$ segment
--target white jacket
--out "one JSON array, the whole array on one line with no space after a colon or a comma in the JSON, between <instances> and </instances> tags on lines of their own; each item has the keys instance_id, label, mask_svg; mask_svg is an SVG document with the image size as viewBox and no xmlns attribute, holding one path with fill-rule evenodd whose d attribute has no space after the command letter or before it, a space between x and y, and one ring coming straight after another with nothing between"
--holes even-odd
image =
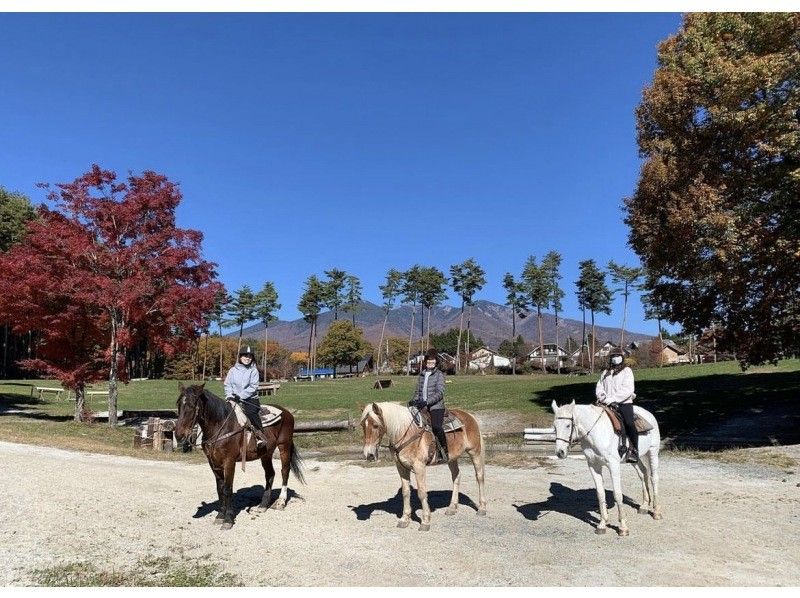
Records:
<instances>
[{"instance_id":1,"label":"white jacket","mask_svg":"<svg viewBox=\"0 0 800 598\"><path fill-rule=\"evenodd\" d=\"M596 396L598 401L605 404L620 403L631 403L635 397L634 390L634 378L632 370L628 367L624 367L619 373L613 375L610 370L604 370L596 386Z\"/></svg>"}]
</instances>

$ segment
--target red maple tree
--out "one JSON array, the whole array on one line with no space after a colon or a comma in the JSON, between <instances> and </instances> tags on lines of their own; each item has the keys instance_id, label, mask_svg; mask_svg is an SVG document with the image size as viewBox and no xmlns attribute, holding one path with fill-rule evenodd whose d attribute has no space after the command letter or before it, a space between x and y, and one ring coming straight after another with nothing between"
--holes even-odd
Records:
<instances>
[{"instance_id":1,"label":"red maple tree","mask_svg":"<svg viewBox=\"0 0 800 598\"><path fill-rule=\"evenodd\" d=\"M0 257L0 321L8 321L16 332L37 331L36 358L20 362L23 367L55 376L76 394L75 420L80 420L84 411L84 393L86 384L104 379L109 381L109 425L116 424L118 382L128 381L125 353L143 341L153 350L169 356L186 349L205 324L204 317L213 307L215 294L223 286L215 280L214 264L201 258L202 233L176 226L175 211L183 196L175 183L151 170L118 182L116 174L94 165L91 170L70 183L58 184L47 195L56 208L39 207L39 219L30 222L25 240Z\"/></svg>"}]
</instances>

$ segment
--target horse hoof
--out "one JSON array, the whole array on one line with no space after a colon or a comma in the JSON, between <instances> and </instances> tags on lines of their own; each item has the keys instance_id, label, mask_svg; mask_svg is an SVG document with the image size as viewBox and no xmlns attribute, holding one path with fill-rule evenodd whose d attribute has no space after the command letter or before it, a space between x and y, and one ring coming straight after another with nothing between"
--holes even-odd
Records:
<instances>
[{"instance_id":1,"label":"horse hoof","mask_svg":"<svg viewBox=\"0 0 800 598\"><path fill-rule=\"evenodd\" d=\"M653 513L651 517L655 520L661 520L663 517L661 513Z\"/></svg>"},{"instance_id":2,"label":"horse hoof","mask_svg":"<svg viewBox=\"0 0 800 598\"><path fill-rule=\"evenodd\" d=\"M276 502L272 504L270 508L276 510L284 510L285 506L284 503L280 502L281 501L276 501Z\"/></svg>"},{"instance_id":3,"label":"horse hoof","mask_svg":"<svg viewBox=\"0 0 800 598\"><path fill-rule=\"evenodd\" d=\"M430 531L430 524L421 524L419 527L419 531Z\"/></svg>"},{"instance_id":4,"label":"horse hoof","mask_svg":"<svg viewBox=\"0 0 800 598\"><path fill-rule=\"evenodd\" d=\"M233 527L233 523L231 522L224 522L221 527L221 530L229 530Z\"/></svg>"},{"instance_id":5,"label":"horse hoof","mask_svg":"<svg viewBox=\"0 0 800 598\"><path fill-rule=\"evenodd\" d=\"M213 520L213 524L217 524L218 525L223 523L224 519L223 517L218 517Z\"/></svg>"},{"instance_id":6,"label":"horse hoof","mask_svg":"<svg viewBox=\"0 0 800 598\"><path fill-rule=\"evenodd\" d=\"M602 535L606 533L607 529L605 528L596 528L595 530L595 534L600 535Z\"/></svg>"},{"instance_id":7,"label":"horse hoof","mask_svg":"<svg viewBox=\"0 0 800 598\"><path fill-rule=\"evenodd\" d=\"M486 509L485 509L482 508L477 511L477 515L480 516L484 516L487 514Z\"/></svg>"},{"instance_id":8,"label":"horse hoof","mask_svg":"<svg viewBox=\"0 0 800 598\"><path fill-rule=\"evenodd\" d=\"M649 509L645 507L641 506L638 509L638 514L641 514L646 515L650 513Z\"/></svg>"},{"instance_id":9,"label":"horse hoof","mask_svg":"<svg viewBox=\"0 0 800 598\"><path fill-rule=\"evenodd\" d=\"M629 532L630 533L628 529L619 529L617 533L620 537L629 536Z\"/></svg>"},{"instance_id":10,"label":"horse hoof","mask_svg":"<svg viewBox=\"0 0 800 598\"><path fill-rule=\"evenodd\" d=\"M445 515L452 516L456 514L456 509L454 508L449 508L445 511Z\"/></svg>"},{"instance_id":11,"label":"horse hoof","mask_svg":"<svg viewBox=\"0 0 800 598\"><path fill-rule=\"evenodd\" d=\"M268 505L260 505L254 510L258 513L262 513L268 511L269 507Z\"/></svg>"},{"instance_id":12,"label":"horse hoof","mask_svg":"<svg viewBox=\"0 0 800 598\"><path fill-rule=\"evenodd\" d=\"M397 525L398 528L406 528L409 526L409 522L407 521L401 520Z\"/></svg>"}]
</instances>

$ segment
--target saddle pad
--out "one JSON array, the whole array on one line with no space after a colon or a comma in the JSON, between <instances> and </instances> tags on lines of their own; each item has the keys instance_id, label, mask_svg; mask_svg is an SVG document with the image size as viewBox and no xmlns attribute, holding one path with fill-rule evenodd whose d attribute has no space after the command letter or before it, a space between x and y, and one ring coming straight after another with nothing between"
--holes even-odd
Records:
<instances>
[{"instance_id":1,"label":"saddle pad","mask_svg":"<svg viewBox=\"0 0 800 598\"><path fill-rule=\"evenodd\" d=\"M608 415L612 423L615 433L619 435L624 435L623 423L618 413L609 407L604 405L600 405ZM650 424L638 414L634 412L634 423L638 433L645 433L653 429L651 424Z\"/></svg>"},{"instance_id":2,"label":"saddle pad","mask_svg":"<svg viewBox=\"0 0 800 598\"><path fill-rule=\"evenodd\" d=\"M261 419L263 427L266 427L278 424L281 420L283 411L271 405L262 405L260 412Z\"/></svg>"},{"instance_id":3,"label":"saddle pad","mask_svg":"<svg viewBox=\"0 0 800 598\"><path fill-rule=\"evenodd\" d=\"M452 432L460 429L463 427L463 423L451 412L445 408L445 414L443 424L443 428L444 432ZM409 406L408 408L411 413L413 420L418 423L421 419L427 427L431 424L428 416L423 414L414 406Z\"/></svg>"}]
</instances>

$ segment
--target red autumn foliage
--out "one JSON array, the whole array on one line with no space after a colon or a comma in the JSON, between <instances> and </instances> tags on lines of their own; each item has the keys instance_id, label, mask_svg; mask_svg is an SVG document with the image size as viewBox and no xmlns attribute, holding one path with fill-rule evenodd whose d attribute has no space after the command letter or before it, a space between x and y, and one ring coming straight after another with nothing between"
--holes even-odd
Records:
<instances>
[{"instance_id":1,"label":"red autumn foliage","mask_svg":"<svg viewBox=\"0 0 800 598\"><path fill-rule=\"evenodd\" d=\"M38 331L37 359L24 362L24 367L56 376L66 387L80 391L90 382L109 379L109 422L114 423L116 412L116 380L127 381L124 352L145 340L151 349L169 355L185 350L206 323L203 316L213 309L215 292L222 286L215 281L215 265L201 258L201 232L176 227L175 211L182 198L177 185L156 172L146 171L140 176L129 175L126 182L118 182L116 174L94 165L90 171L70 183L59 184L47 195L56 208L39 207L39 219L30 223L25 240L0 257L0 321L7 321L16 332ZM76 418L82 405L76 405Z\"/></svg>"}]
</instances>

